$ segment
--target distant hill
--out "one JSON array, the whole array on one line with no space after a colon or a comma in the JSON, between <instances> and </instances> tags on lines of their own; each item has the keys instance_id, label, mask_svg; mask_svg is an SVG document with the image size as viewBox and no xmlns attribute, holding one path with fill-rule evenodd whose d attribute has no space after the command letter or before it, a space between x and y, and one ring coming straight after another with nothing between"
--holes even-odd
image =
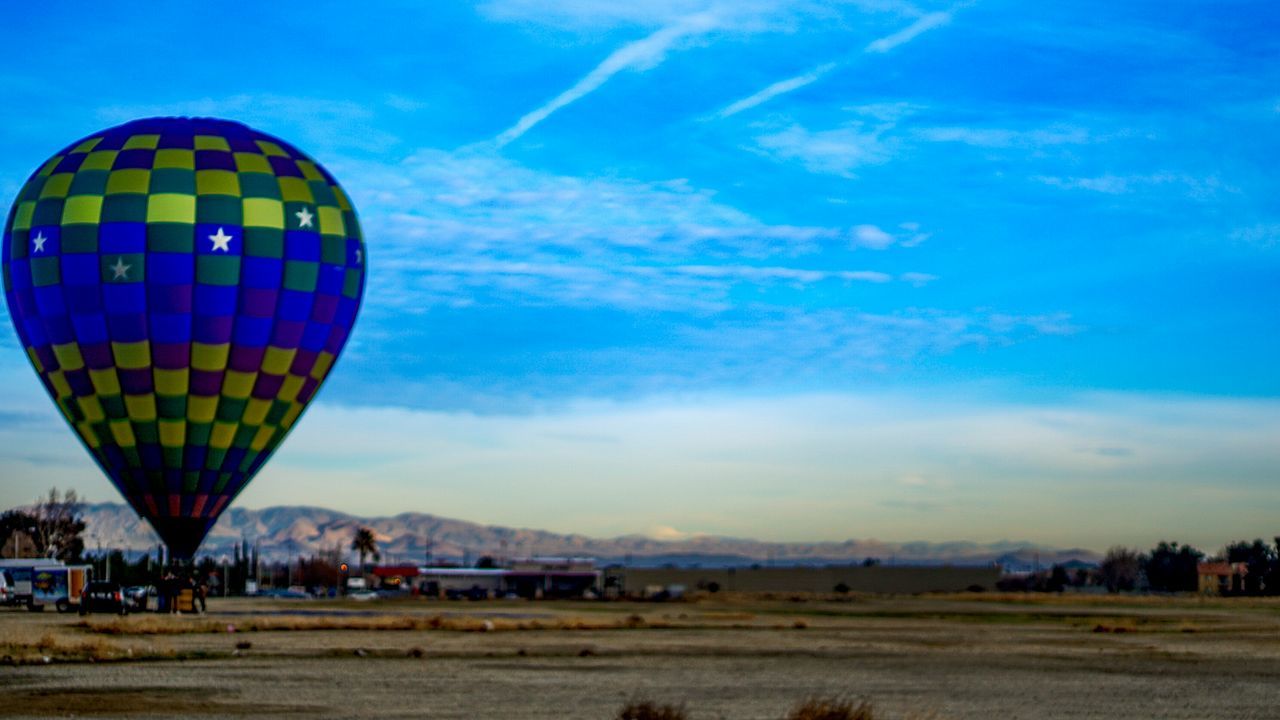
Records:
<instances>
[{"instance_id":1,"label":"distant hill","mask_svg":"<svg viewBox=\"0 0 1280 720\"><path fill-rule=\"evenodd\" d=\"M374 530L385 562L423 563L429 554L436 560L472 561L481 556L573 555L594 557L603 564L616 563L649 566L673 565L715 567L771 564L786 565L855 563L873 557L884 563L982 565L995 562L1014 567L1046 566L1074 560L1093 565L1099 556L1090 550L1037 547L1027 542L883 542L871 539L810 543L773 543L750 539L700 535L678 540L660 540L638 535L603 538L558 534L541 530L492 526L420 513L405 513L388 517L360 517L328 509L303 506L278 506L255 510L234 508L224 513L200 549L202 554L217 556L232 553L234 545L244 539L257 544L264 558L281 560L337 547L346 552L355 529L361 525ZM155 547L159 541L150 528L127 505L112 503L84 505L87 549L116 548L144 551Z\"/></svg>"}]
</instances>

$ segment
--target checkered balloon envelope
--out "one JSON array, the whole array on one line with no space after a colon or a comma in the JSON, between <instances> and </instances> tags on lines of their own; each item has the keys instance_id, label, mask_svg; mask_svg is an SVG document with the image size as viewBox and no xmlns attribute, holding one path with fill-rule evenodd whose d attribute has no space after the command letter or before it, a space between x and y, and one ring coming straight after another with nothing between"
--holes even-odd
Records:
<instances>
[{"instance_id":1,"label":"checkered balloon envelope","mask_svg":"<svg viewBox=\"0 0 1280 720\"><path fill-rule=\"evenodd\" d=\"M157 118L133 121L89 136L51 157L26 182L8 216L3 235L3 282L10 314L30 362L71 427L129 504L152 524L175 558L190 558L219 515L256 474L294 425L327 377L349 336L361 302L365 275L364 245L355 211L340 185L320 164L291 145L239 123L215 119Z\"/></svg>"}]
</instances>

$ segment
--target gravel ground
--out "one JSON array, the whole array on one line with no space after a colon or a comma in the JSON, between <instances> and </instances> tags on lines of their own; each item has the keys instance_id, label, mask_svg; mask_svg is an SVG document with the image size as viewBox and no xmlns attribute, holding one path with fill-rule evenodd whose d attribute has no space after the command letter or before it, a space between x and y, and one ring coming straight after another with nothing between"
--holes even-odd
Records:
<instances>
[{"instance_id":1,"label":"gravel ground","mask_svg":"<svg viewBox=\"0 0 1280 720\"><path fill-rule=\"evenodd\" d=\"M796 701L820 694L869 699L883 718L1280 718L1280 605L1259 603L1162 603L1151 606L999 603L941 599L880 599L841 604L770 602L723 605L448 604L416 603L379 609L391 616L426 615L442 611L501 622L519 619L611 621L642 614L646 625L633 629L458 631L426 630L321 630L104 636L77 625L79 617L0 613L0 641L15 644L25 636L93 642L135 653L129 662L68 662L0 667L0 717L170 717L535 718L612 718L627 699L642 698L684 705L690 718L781 719ZM228 600L213 607L210 617L234 625L252 617L293 617L298 607ZM304 618L344 617L350 608L311 602ZM175 628L198 620L174 618Z\"/></svg>"}]
</instances>

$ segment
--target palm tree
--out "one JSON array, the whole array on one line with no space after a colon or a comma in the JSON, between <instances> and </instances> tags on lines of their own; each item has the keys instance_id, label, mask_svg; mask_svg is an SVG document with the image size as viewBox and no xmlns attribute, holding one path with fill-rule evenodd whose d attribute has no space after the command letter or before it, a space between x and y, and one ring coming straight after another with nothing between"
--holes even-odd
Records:
<instances>
[{"instance_id":1,"label":"palm tree","mask_svg":"<svg viewBox=\"0 0 1280 720\"><path fill-rule=\"evenodd\" d=\"M373 531L369 528L365 527L358 527L355 532L351 545L351 549L357 552L360 557L360 563L361 573L365 568L365 560L367 556L370 556L376 561L380 559L380 554L377 547L377 541Z\"/></svg>"}]
</instances>

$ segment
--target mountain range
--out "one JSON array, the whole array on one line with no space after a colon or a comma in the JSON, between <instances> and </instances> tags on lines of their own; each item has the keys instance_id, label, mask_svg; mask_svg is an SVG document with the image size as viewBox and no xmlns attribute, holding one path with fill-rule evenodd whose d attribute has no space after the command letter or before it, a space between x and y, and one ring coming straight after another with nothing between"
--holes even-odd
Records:
<instances>
[{"instance_id":1,"label":"mountain range","mask_svg":"<svg viewBox=\"0 0 1280 720\"><path fill-rule=\"evenodd\" d=\"M816 565L857 563L871 557L887 564L936 565L983 565L998 563L1011 572L1073 561L1090 565L1099 561L1097 553L1082 548L1061 549L1038 546L1028 542L884 542L872 539L835 542L768 542L751 539L704 535L668 540L636 535L600 538L530 529L492 526L409 511L395 516L362 517L324 508L301 506L278 506L260 509L232 508L223 514L203 544L200 555L232 556L235 545L243 541L256 546L264 559L281 561L334 549L349 557L353 533L361 526L374 530L383 563L450 562L468 564L485 555L501 558L540 556L594 557L601 565L623 563L636 566L691 565L710 567L761 565ZM84 504L86 551L115 548L144 553L155 548L160 541L148 525L123 503Z\"/></svg>"}]
</instances>

